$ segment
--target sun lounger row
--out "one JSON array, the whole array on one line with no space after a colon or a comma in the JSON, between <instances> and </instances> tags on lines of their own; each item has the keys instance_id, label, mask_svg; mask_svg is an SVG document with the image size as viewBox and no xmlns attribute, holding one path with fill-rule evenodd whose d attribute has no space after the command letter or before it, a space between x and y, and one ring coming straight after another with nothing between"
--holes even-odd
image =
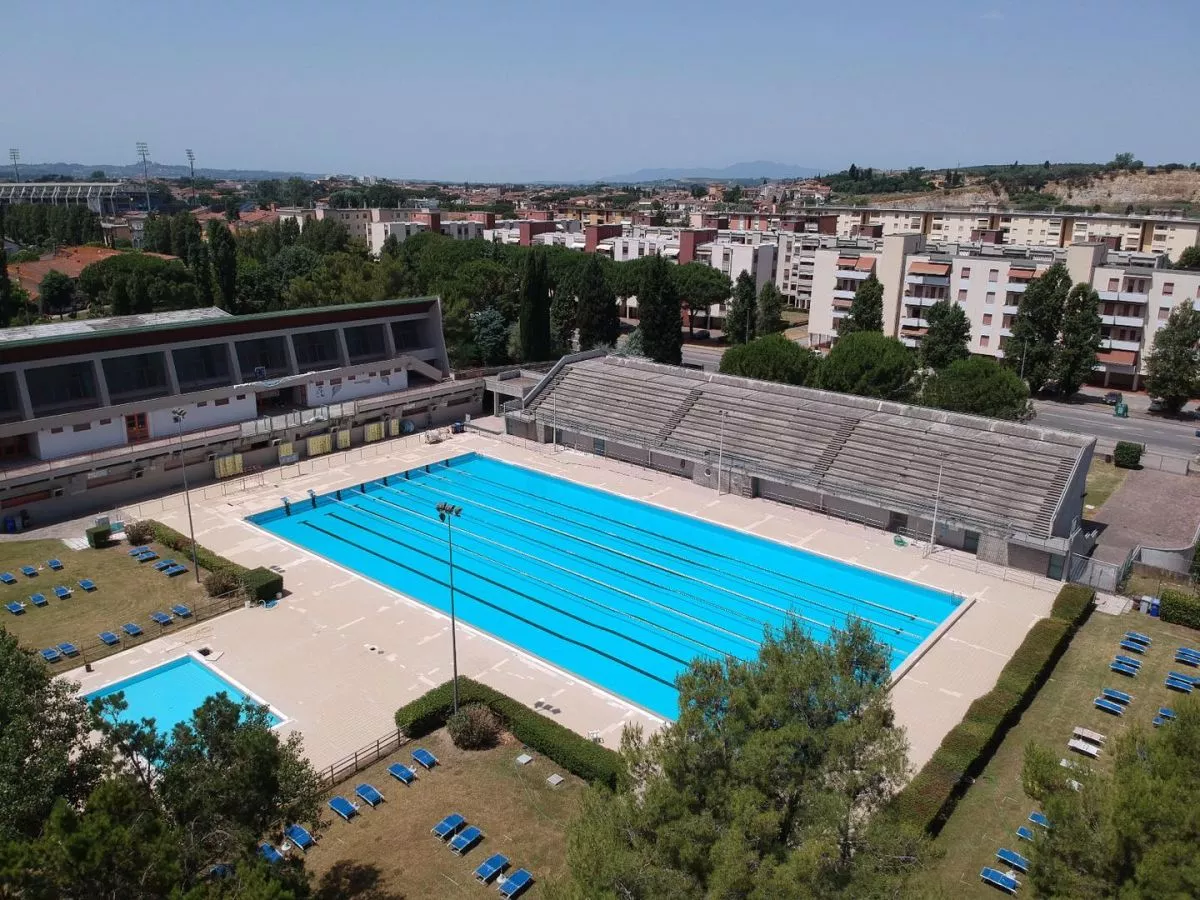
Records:
<instances>
[{"instance_id":1,"label":"sun lounger row","mask_svg":"<svg viewBox=\"0 0 1200 900\"><path fill-rule=\"evenodd\" d=\"M18 579L10 572L0 572L0 583L10 585L18 583ZM35 567L31 565L20 566L19 571L27 577L35 577L39 574L39 570ZM51 559L47 561L47 566L54 571L61 571L64 567L61 561L57 559Z\"/></svg>"},{"instance_id":2,"label":"sun lounger row","mask_svg":"<svg viewBox=\"0 0 1200 900\"><path fill-rule=\"evenodd\" d=\"M1200 651L1186 647L1180 647L1176 652L1174 661L1194 667L1200 667Z\"/></svg>"},{"instance_id":3,"label":"sun lounger row","mask_svg":"<svg viewBox=\"0 0 1200 900\"><path fill-rule=\"evenodd\" d=\"M43 658L48 662L56 662L63 656L72 656L79 652L74 646L68 643L64 643L55 648L49 648L42 651ZM109 647L119 645L121 638L117 633L112 631L105 631L98 634L100 641ZM144 634L143 630L137 623L129 622L121 626L121 630L127 637L137 637ZM180 618L189 618L192 614L190 608L182 604L177 604L171 607L173 614ZM151 613L152 620L163 626L171 624L173 620L173 616L160 612ZM65 647L71 647L71 652L66 652Z\"/></svg>"}]
</instances>

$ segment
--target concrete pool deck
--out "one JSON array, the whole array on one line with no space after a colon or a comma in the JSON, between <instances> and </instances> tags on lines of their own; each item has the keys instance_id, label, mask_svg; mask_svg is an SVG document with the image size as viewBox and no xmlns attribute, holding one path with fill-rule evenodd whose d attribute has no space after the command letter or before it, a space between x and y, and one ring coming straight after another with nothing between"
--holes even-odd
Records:
<instances>
[{"instance_id":1,"label":"concrete pool deck","mask_svg":"<svg viewBox=\"0 0 1200 900\"><path fill-rule=\"evenodd\" d=\"M215 662L224 673L290 716L282 731L301 731L309 758L321 769L389 732L394 709L450 678L449 619L444 614L271 535L244 520L245 516L278 506L282 495L301 502L309 489L321 493L471 451L620 494L971 599L970 607L899 678L892 690L897 721L907 728L912 766L922 766L975 698L988 691L1034 621L1048 614L1057 583L1019 573L1021 581L1005 580L1001 571L978 565L972 556L941 550L926 558L919 546L896 547L890 534L769 501L722 495L679 478L628 464L473 431L432 445L419 435L351 449L191 493L197 542L243 565L278 566L284 573L287 596L271 610L260 607L238 610L167 634L156 640L68 673L86 692L206 645L219 655ZM460 622L458 671L515 697L580 733L599 732L606 746L616 747L625 724L659 727L659 718ZM182 493L124 508L127 518L153 518L187 533L187 514Z\"/></svg>"}]
</instances>

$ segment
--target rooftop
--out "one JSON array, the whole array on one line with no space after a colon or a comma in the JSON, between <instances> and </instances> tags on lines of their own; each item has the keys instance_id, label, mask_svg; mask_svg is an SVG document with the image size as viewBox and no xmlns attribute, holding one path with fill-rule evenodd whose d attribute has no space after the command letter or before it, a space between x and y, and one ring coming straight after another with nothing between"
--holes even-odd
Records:
<instances>
[{"instance_id":1,"label":"rooftop","mask_svg":"<svg viewBox=\"0 0 1200 900\"><path fill-rule=\"evenodd\" d=\"M171 326L231 317L229 313L217 307L169 311L137 315L69 320L29 326L14 326L0 330L0 343L22 343L28 341L41 341L79 335L94 335L98 333L165 326Z\"/></svg>"}]
</instances>

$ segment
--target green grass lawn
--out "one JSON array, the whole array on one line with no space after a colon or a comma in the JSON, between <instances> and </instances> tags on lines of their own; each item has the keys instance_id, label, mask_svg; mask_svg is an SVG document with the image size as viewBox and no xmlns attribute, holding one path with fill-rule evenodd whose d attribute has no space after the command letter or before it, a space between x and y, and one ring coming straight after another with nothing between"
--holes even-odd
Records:
<instances>
[{"instance_id":1,"label":"green grass lawn","mask_svg":"<svg viewBox=\"0 0 1200 900\"><path fill-rule=\"evenodd\" d=\"M1002 846L1021 852L1021 843L1014 833L1036 805L1024 795L1020 780L1025 746L1033 740L1076 763L1108 767L1108 756L1104 752L1093 764L1066 747L1076 725L1100 732L1111 741L1131 727L1150 728L1159 706L1178 706L1183 697L1163 685L1167 670L1190 671L1173 661L1174 650L1182 644L1195 647L1200 641L1197 632L1144 615L1113 616L1096 613L1080 630L1054 672L1017 725L1009 733L988 766L960 802L934 845L945 855L927 878L948 896L994 898L998 894L979 880L979 869L993 864L995 851ZM1115 653L1127 653L1118 648L1119 638L1128 630L1141 631L1154 639L1153 647L1144 655L1141 673L1133 679L1111 672L1108 667ZM1092 701L1105 686L1125 691L1135 698L1124 716L1119 719L1094 708Z\"/></svg>"},{"instance_id":2,"label":"green grass lawn","mask_svg":"<svg viewBox=\"0 0 1200 900\"><path fill-rule=\"evenodd\" d=\"M122 624L133 621L144 629L143 641L158 635L162 629L149 620L148 614L157 610L168 612L172 605L180 603L193 608L207 599L203 587L197 584L192 571L170 578L152 569L152 563L140 564L128 556L128 545L120 543L101 549L70 550L59 540L0 542L0 571L12 572L19 580L16 585L0 585L0 607L17 600L26 603L26 611L18 616L0 609L2 625L26 647L37 650L68 640L82 649L99 646L97 635L102 631L118 632ZM191 567L189 558L152 544L162 558L175 558ZM73 596L61 601L52 594L55 585L64 585L74 590ZM35 592L45 595L49 604L43 607L34 607L28 598ZM85 593L77 583L84 577L96 582L97 590ZM48 569L46 561L57 557L66 567L58 573ZM36 577L20 575L21 565L31 565L40 569Z\"/></svg>"},{"instance_id":3,"label":"green grass lawn","mask_svg":"<svg viewBox=\"0 0 1200 900\"><path fill-rule=\"evenodd\" d=\"M1129 470L1118 468L1113 464L1105 462L1103 458L1094 456L1086 480L1086 495L1084 499L1085 504L1093 509L1085 509L1085 515L1100 509L1103 505L1124 481Z\"/></svg>"},{"instance_id":4,"label":"green grass lawn","mask_svg":"<svg viewBox=\"0 0 1200 900\"><path fill-rule=\"evenodd\" d=\"M480 898L496 896L496 889L477 884L472 873L479 864L494 853L504 853L511 861L509 873L525 867L538 879L522 896L540 897L543 882L565 876L565 829L578 810L585 783L534 752L534 762L522 767L514 761L525 749L512 739L488 751L461 751L454 747L442 730L420 740L344 782L336 793L358 802L353 793L355 785L366 782L380 790L387 800L375 809L360 803L361 811L350 823L335 818L307 855L307 866L316 876L319 897L368 896L375 898ZM482 830L485 837L461 858L429 832L438 821L456 811ZM442 763L431 772L418 771L418 781L406 788L385 771L396 760L412 766L410 751L418 744L432 751ZM545 779L556 772L566 779L554 788ZM352 885L372 885L371 893L351 892Z\"/></svg>"}]
</instances>

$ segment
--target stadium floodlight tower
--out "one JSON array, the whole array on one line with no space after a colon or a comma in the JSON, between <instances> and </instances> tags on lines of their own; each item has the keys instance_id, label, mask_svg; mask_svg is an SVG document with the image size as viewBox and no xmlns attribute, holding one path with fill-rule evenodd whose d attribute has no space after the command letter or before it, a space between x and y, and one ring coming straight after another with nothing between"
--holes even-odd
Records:
<instances>
[{"instance_id":1,"label":"stadium floodlight tower","mask_svg":"<svg viewBox=\"0 0 1200 900\"><path fill-rule=\"evenodd\" d=\"M144 184L147 215L151 210L149 188L148 165L148 143L140 141L136 143L136 150L141 159L143 165L144 179Z\"/></svg>"},{"instance_id":2,"label":"stadium floodlight tower","mask_svg":"<svg viewBox=\"0 0 1200 900\"><path fill-rule=\"evenodd\" d=\"M458 674L456 640L456 619L455 602L452 528L454 519L462 515L462 507L445 502L439 502L436 507L439 519L447 525L448 563L452 650L452 677L453 709L456 714L459 706Z\"/></svg>"},{"instance_id":3,"label":"stadium floodlight tower","mask_svg":"<svg viewBox=\"0 0 1200 900\"><path fill-rule=\"evenodd\" d=\"M189 163L190 173L190 180L192 193L190 205L194 205L196 196L195 181L194 166L195 154L191 148L184 150Z\"/></svg>"},{"instance_id":4,"label":"stadium floodlight tower","mask_svg":"<svg viewBox=\"0 0 1200 900\"><path fill-rule=\"evenodd\" d=\"M18 148L9 148L9 158L14 170L16 182L20 183L21 179L19 168L20 152Z\"/></svg>"}]
</instances>

